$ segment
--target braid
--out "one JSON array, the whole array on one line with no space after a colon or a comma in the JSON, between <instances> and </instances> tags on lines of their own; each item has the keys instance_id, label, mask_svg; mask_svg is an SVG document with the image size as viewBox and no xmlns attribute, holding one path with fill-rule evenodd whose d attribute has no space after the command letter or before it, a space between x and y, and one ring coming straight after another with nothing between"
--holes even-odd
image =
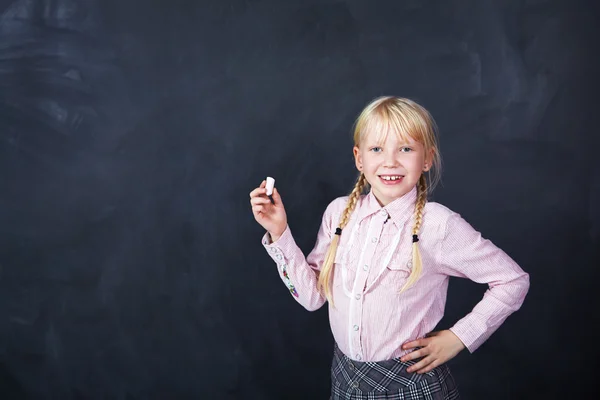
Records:
<instances>
[{"instance_id":1,"label":"braid","mask_svg":"<svg viewBox=\"0 0 600 400\"><path fill-rule=\"evenodd\" d=\"M425 176L421 174L418 184L417 196L417 200L415 208L415 224L413 228L413 235L418 235L418 233L422 223L423 210L426 202L427 196L427 182Z\"/></svg>"},{"instance_id":2,"label":"braid","mask_svg":"<svg viewBox=\"0 0 600 400\"><path fill-rule=\"evenodd\" d=\"M421 275L422 267L422 262L418 246L418 234L422 224L423 212L427 199L427 181L425 175L421 175L417 187L417 200L415 206L415 223L413 229L413 236L412 269L407 281L400 292L402 292L415 283Z\"/></svg>"},{"instance_id":3,"label":"braid","mask_svg":"<svg viewBox=\"0 0 600 400\"><path fill-rule=\"evenodd\" d=\"M356 183L354 188L349 196L345 209L342 213L336 233L334 234L330 245L326 254L325 259L320 271L318 279L317 287L325 296L329 302L333 305L333 300L331 294L331 282L333 274L333 268L341 231L347 224L351 215L355 208L359 198L365 187L367 182L364 174L361 173Z\"/></svg>"},{"instance_id":4,"label":"braid","mask_svg":"<svg viewBox=\"0 0 600 400\"><path fill-rule=\"evenodd\" d=\"M349 197L346 207L343 212L339 224L339 228L343 229L347 224L350 216L354 210L356 206L358 200L366 184L366 179L365 174L361 173L354 188Z\"/></svg>"}]
</instances>

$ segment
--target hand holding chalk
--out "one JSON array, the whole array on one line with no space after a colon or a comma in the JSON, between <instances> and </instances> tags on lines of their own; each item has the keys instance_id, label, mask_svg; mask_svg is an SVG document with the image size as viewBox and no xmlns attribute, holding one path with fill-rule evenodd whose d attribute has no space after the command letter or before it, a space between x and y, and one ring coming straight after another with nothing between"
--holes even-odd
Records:
<instances>
[{"instance_id":1,"label":"hand holding chalk","mask_svg":"<svg viewBox=\"0 0 600 400\"><path fill-rule=\"evenodd\" d=\"M287 216L280 195L274 185L275 180L271 177L267 177L258 188L254 189L250 194L252 210L256 221L268 231L273 241L277 240L287 228Z\"/></svg>"}]
</instances>

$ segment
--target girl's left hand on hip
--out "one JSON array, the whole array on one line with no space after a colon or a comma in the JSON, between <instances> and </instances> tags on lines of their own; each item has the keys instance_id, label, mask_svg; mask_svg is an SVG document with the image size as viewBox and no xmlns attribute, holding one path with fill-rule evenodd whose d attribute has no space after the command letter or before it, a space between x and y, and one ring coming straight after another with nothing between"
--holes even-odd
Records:
<instances>
[{"instance_id":1,"label":"girl's left hand on hip","mask_svg":"<svg viewBox=\"0 0 600 400\"><path fill-rule=\"evenodd\" d=\"M401 359L403 362L423 357L423 359L408 368L407 372L425 373L448 361L454 357L466 347L461 341L450 329L428 333L425 338L405 343L402 347L403 351L417 347L421 348L403 356Z\"/></svg>"}]
</instances>

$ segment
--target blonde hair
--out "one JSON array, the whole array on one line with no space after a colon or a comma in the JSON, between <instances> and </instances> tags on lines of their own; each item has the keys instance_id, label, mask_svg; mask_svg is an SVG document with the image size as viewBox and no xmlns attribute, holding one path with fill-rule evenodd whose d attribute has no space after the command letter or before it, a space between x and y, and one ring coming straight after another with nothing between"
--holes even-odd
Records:
<instances>
[{"instance_id":1,"label":"blonde hair","mask_svg":"<svg viewBox=\"0 0 600 400\"><path fill-rule=\"evenodd\" d=\"M422 144L426 155L432 154L432 167L427 173L420 176L417 186L417 196L414 212L412 264L412 269L407 281L399 293L403 292L415 283L421 275L422 265L418 244L418 234L422 224L423 212L427 199L428 192L431 192L439 180L441 168L441 162L437 137L437 127L433 118L425 108L410 99L388 96L375 99L365 107L356 120L354 128L354 145L359 146L367 132L373 132L378 135L376 139L380 142L384 142L390 132L397 134L403 140L412 139ZM333 275L334 262L341 233L347 224L360 196L368 185L365 175L361 172L349 197L326 255L318 277L318 288L332 305L331 283Z\"/></svg>"}]
</instances>

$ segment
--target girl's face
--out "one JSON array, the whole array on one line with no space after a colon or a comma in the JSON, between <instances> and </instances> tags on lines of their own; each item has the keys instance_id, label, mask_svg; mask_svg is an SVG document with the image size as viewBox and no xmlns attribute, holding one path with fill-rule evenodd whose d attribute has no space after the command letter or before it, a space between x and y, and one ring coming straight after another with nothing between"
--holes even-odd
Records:
<instances>
[{"instance_id":1,"label":"girl's face","mask_svg":"<svg viewBox=\"0 0 600 400\"><path fill-rule=\"evenodd\" d=\"M377 141L377 135L367 132L359 145L353 148L356 166L359 171L363 172L381 206L385 206L391 202L411 191L416 185L422 173L431 169L432 153L426 154L424 147L421 143L415 141L406 135L406 141L398 135L390 132L382 143Z\"/></svg>"}]
</instances>

